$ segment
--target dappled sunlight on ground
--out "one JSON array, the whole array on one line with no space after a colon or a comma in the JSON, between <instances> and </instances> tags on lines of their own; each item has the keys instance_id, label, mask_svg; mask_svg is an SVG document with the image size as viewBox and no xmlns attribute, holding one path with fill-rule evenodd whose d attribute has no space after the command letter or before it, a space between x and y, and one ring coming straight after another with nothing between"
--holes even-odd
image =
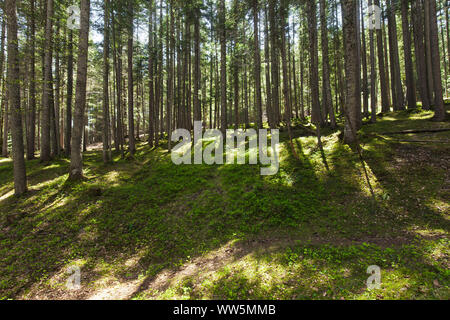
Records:
<instances>
[{"instance_id":1,"label":"dappled sunlight on ground","mask_svg":"<svg viewBox=\"0 0 450 320\"><path fill-rule=\"evenodd\" d=\"M395 138L380 133L412 127L440 127L449 125L429 122L430 113L410 114L388 114L377 123L364 126L361 136L364 160L376 200L372 198L360 159L355 151L338 140L339 133L325 130L323 134L324 155L329 167L327 171L315 136L301 128L295 128L293 143L298 159L293 156L286 134L282 133L280 144L280 171L274 176L260 176L260 165L174 165L167 150L139 144L134 159L121 159L120 153L114 154L114 163L102 164L101 151L90 151L84 155L86 180L78 183L67 182L68 159L57 160L46 166L36 161L27 162L30 192L21 198L13 197L12 164L9 159L0 159L0 298L51 299L210 299L349 299L432 298L449 299L449 262L448 167L448 146L436 143L422 145L398 143ZM380 265L384 281L381 289L370 292L365 289L368 265ZM81 268L82 290L66 290L67 268L75 264ZM448 138L448 133L439 133L439 139ZM433 134L426 139L436 139Z\"/></svg>"}]
</instances>

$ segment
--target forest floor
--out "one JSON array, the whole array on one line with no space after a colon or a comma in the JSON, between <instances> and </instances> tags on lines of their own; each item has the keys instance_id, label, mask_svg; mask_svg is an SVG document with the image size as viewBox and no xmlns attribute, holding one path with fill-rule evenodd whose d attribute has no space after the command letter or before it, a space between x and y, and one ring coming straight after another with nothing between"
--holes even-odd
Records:
<instances>
[{"instance_id":1,"label":"forest floor","mask_svg":"<svg viewBox=\"0 0 450 320\"><path fill-rule=\"evenodd\" d=\"M371 195L358 154L339 142L339 133L325 130L323 140L329 171L325 166L315 138L300 130L294 131L294 144L300 159L296 160L282 135L280 172L274 176L261 176L258 165L213 165L174 166L165 148L150 149L145 143L139 144L135 160L122 160L117 154L112 164L103 165L100 151L93 150L85 154L85 173L88 179L80 183L67 183L69 159L61 159L44 166L38 160L27 162L30 193L17 199L13 194L12 160L0 158L0 299L450 299L450 207L450 132L423 133L390 135L386 133L409 129L450 128L450 122L434 123L430 112L388 113L375 124L365 124L361 134L363 155L375 198ZM371 264L381 267L381 289L366 289L367 269ZM74 265L81 268L81 290L66 289L69 267Z\"/></svg>"}]
</instances>

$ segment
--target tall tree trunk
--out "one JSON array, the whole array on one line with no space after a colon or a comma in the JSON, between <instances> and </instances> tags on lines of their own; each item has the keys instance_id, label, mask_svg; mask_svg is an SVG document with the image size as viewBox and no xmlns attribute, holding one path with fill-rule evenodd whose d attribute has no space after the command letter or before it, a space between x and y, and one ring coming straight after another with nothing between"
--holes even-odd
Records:
<instances>
[{"instance_id":1,"label":"tall tree trunk","mask_svg":"<svg viewBox=\"0 0 450 320\"><path fill-rule=\"evenodd\" d=\"M35 158L35 148L36 126L36 86L35 63L35 49L36 43L35 38L36 34L35 13L35 0L31 0L31 7L29 27L30 27L30 42L30 83L29 92L30 98L29 115L29 119L27 141L27 159L31 160Z\"/></svg>"},{"instance_id":2,"label":"tall tree trunk","mask_svg":"<svg viewBox=\"0 0 450 320\"><path fill-rule=\"evenodd\" d=\"M263 127L262 103L261 86L261 57L259 39L259 0L253 0L252 3L253 14L254 34L254 72L256 101L257 119L257 123L259 129Z\"/></svg>"},{"instance_id":3,"label":"tall tree trunk","mask_svg":"<svg viewBox=\"0 0 450 320\"><path fill-rule=\"evenodd\" d=\"M61 151L60 142L60 128L59 124L60 114L60 92L61 88L60 67L60 60L59 47L55 47L55 84L54 97L53 102L54 100L53 119L53 134L54 138L53 143L54 155L59 156ZM61 41L60 36L60 32L59 23L57 20L56 37L56 41L57 43Z\"/></svg>"},{"instance_id":4,"label":"tall tree trunk","mask_svg":"<svg viewBox=\"0 0 450 320\"><path fill-rule=\"evenodd\" d=\"M427 79L427 75L426 58L424 44L424 26L423 9L423 5L422 0L413 0L412 5L412 12L411 14L413 23L413 27L415 50L416 66L418 78L419 91L423 109L428 110L430 109L430 96L428 90Z\"/></svg>"},{"instance_id":5,"label":"tall tree trunk","mask_svg":"<svg viewBox=\"0 0 450 320\"><path fill-rule=\"evenodd\" d=\"M272 96L271 77L270 54L269 31L268 22L267 7L266 5L264 9L265 17L265 26L264 31L265 41L264 45L265 55L266 75L265 73L266 83L266 96L267 94L266 103L266 113L268 121L270 128L275 128L275 125L273 117L272 106Z\"/></svg>"},{"instance_id":6,"label":"tall tree trunk","mask_svg":"<svg viewBox=\"0 0 450 320\"><path fill-rule=\"evenodd\" d=\"M428 96L430 103L433 107L436 103L434 95L435 90L434 87L433 68L432 53L431 42L432 44L431 33L430 9L429 2L434 0L423 0L423 4L425 19L424 17L425 43L425 54L426 60L427 78Z\"/></svg>"},{"instance_id":7,"label":"tall tree trunk","mask_svg":"<svg viewBox=\"0 0 450 320\"><path fill-rule=\"evenodd\" d=\"M27 190L26 169L25 165L23 136L22 117L20 102L19 64L18 36L17 35L18 27L16 13L16 0L6 0L6 5L8 44L8 74L7 78L8 88L8 94L9 104L11 108L11 122L12 144L13 167L14 177L14 187L16 196L24 194Z\"/></svg>"},{"instance_id":8,"label":"tall tree trunk","mask_svg":"<svg viewBox=\"0 0 450 320\"><path fill-rule=\"evenodd\" d=\"M382 112L389 112L390 108L390 103L388 93L388 85L387 83L386 72L384 54L385 50L383 42L383 30L379 28L376 32L377 36L377 41L378 61L380 80L382 107ZM373 0L376 6L380 7L380 0Z\"/></svg>"},{"instance_id":9,"label":"tall tree trunk","mask_svg":"<svg viewBox=\"0 0 450 320\"><path fill-rule=\"evenodd\" d=\"M69 30L67 55L67 85L66 108L66 117L64 143L65 153L66 157L69 157L71 152L71 145L72 123L72 111L73 89L73 66L74 62L73 51L73 31Z\"/></svg>"},{"instance_id":10,"label":"tall tree trunk","mask_svg":"<svg viewBox=\"0 0 450 320\"><path fill-rule=\"evenodd\" d=\"M170 0L170 23L167 30L168 31L167 38L167 62L168 66L167 89L167 122L168 146L168 150L171 151L172 147L172 143L171 139L172 133L172 117L174 101L174 90L173 86L174 76L174 5L173 0ZM200 108L200 104L198 107ZM201 116L200 119L201 122Z\"/></svg>"},{"instance_id":11,"label":"tall tree trunk","mask_svg":"<svg viewBox=\"0 0 450 320\"><path fill-rule=\"evenodd\" d=\"M357 101L360 97L359 92L357 92L358 65L359 63L357 49L359 39L357 39L357 28L355 16L357 15L356 1L352 0L342 0L344 44L345 60L346 84L346 102L345 111L347 120L345 125L344 136L344 141L349 144L356 142L356 124L358 120L357 111Z\"/></svg>"},{"instance_id":12,"label":"tall tree trunk","mask_svg":"<svg viewBox=\"0 0 450 320\"><path fill-rule=\"evenodd\" d=\"M270 47L271 51L271 65L272 87L272 101L271 108L274 126L278 127L280 123L280 100L279 93L280 83L279 70L279 32L278 27L279 23L277 20L277 11L276 5L277 1L273 0L269 0L269 15L270 33L271 43Z\"/></svg>"},{"instance_id":13,"label":"tall tree trunk","mask_svg":"<svg viewBox=\"0 0 450 320\"><path fill-rule=\"evenodd\" d=\"M290 92L289 94L290 89L288 72L288 68L289 70L286 51L286 41L287 11L286 0L282 0L280 7L280 28L281 46L280 46L282 65L283 87L283 92L285 107L285 116L284 116L286 123L287 121L288 130L290 130L292 114L291 104L290 97Z\"/></svg>"},{"instance_id":14,"label":"tall tree trunk","mask_svg":"<svg viewBox=\"0 0 450 320\"><path fill-rule=\"evenodd\" d=\"M103 130L102 134L103 148L103 159L104 163L108 163L111 159L111 148L109 144L110 140L110 133L109 94L109 75L110 71L109 56L110 43L109 18L109 13L110 7L109 0L104 0L104 33L103 56L103 120Z\"/></svg>"},{"instance_id":15,"label":"tall tree trunk","mask_svg":"<svg viewBox=\"0 0 450 320\"><path fill-rule=\"evenodd\" d=\"M411 37L410 26L408 17L409 9L409 0L401 0L402 10L402 21L403 39L404 47L405 67L405 71L407 91L407 98L408 108L412 109L416 108L416 90L414 77L412 57L411 46Z\"/></svg>"},{"instance_id":16,"label":"tall tree trunk","mask_svg":"<svg viewBox=\"0 0 450 320\"><path fill-rule=\"evenodd\" d=\"M376 85L377 81L375 47L374 32L373 28L369 30L370 54L370 66L371 70L370 79L370 87L371 109L371 123L375 123L377 118L376 116L377 112L377 94ZM369 0L369 6L372 6L374 0Z\"/></svg>"},{"instance_id":17,"label":"tall tree trunk","mask_svg":"<svg viewBox=\"0 0 450 320\"><path fill-rule=\"evenodd\" d=\"M149 3L149 49L148 47L149 55L148 67L149 77L149 133L148 142L150 147L153 147L154 143L155 127L154 128L155 118L155 108L154 85L154 64L153 64L155 56L155 51L153 45L154 45L153 40L154 35L153 34L153 26L154 0L150 0Z\"/></svg>"},{"instance_id":18,"label":"tall tree trunk","mask_svg":"<svg viewBox=\"0 0 450 320\"><path fill-rule=\"evenodd\" d=\"M227 122L227 90L226 57L227 53L226 44L226 13L225 0L220 0L219 7L219 15L220 35L221 67L220 66L221 89L221 129L224 134L228 126Z\"/></svg>"},{"instance_id":19,"label":"tall tree trunk","mask_svg":"<svg viewBox=\"0 0 450 320\"><path fill-rule=\"evenodd\" d=\"M89 36L90 0L81 0L80 23L78 50L77 74L74 119L73 131L71 149L70 180L78 180L83 178L83 169L81 147L84 128L84 118L86 102L87 71Z\"/></svg>"},{"instance_id":20,"label":"tall tree trunk","mask_svg":"<svg viewBox=\"0 0 450 320\"><path fill-rule=\"evenodd\" d=\"M135 141L134 118L133 78L133 35L134 29L133 25L134 21L133 5L133 1L128 1L128 43L127 48L128 60L128 126L129 130L128 134L129 140L129 151L132 156L136 152Z\"/></svg>"},{"instance_id":21,"label":"tall tree trunk","mask_svg":"<svg viewBox=\"0 0 450 320\"><path fill-rule=\"evenodd\" d=\"M51 82L52 78L52 44L53 10L53 0L47 0L46 22L45 26L44 65L44 76L42 105L41 120L41 161L46 162L51 159L50 131L51 125L50 123L51 119L51 110L53 106L51 99L53 86Z\"/></svg>"},{"instance_id":22,"label":"tall tree trunk","mask_svg":"<svg viewBox=\"0 0 450 320\"><path fill-rule=\"evenodd\" d=\"M330 70L328 40L327 16L326 11L326 0L320 0L320 12L321 26L322 52L323 64L322 71L323 83L322 100L324 105L323 109L329 114L331 127L333 129L337 128L336 121L333 105L331 93Z\"/></svg>"},{"instance_id":23,"label":"tall tree trunk","mask_svg":"<svg viewBox=\"0 0 450 320\"><path fill-rule=\"evenodd\" d=\"M404 101L403 90L401 80L398 43L397 29L396 18L397 0L388 0L388 21L389 43L390 62L391 72L391 83L393 102L394 106L394 110L404 110Z\"/></svg>"},{"instance_id":24,"label":"tall tree trunk","mask_svg":"<svg viewBox=\"0 0 450 320\"><path fill-rule=\"evenodd\" d=\"M201 80L200 59L200 9L196 7L195 11L194 22L194 51L195 55L194 66L194 92L193 96L194 112L194 121L202 121L202 115L199 94Z\"/></svg>"},{"instance_id":25,"label":"tall tree trunk","mask_svg":"<svg viewBox=\"0 0 450 320\"><path fill-rule=\"evenodd\" d=\"M319 72L318 63L318 48L317 25L317 13L316 0L308 0L307 5L308 24L309 40L310 66L310 87L312 103L312 121L315 125L323 126L323 118L321 114L321 109L319 95L319 81L318 76Z\"/></svg>"},{"instance_id":26,"label":"tall tree trunk","mask_svg":"<svg viewBox=\"0 0 450 320\"><path fill-rule=\"evenodd\" d=\"M429 5L430 23L430 34L432 59L434 91L435 97L435 114L433 118L434 121L444 121L446 117L446 112L444 107L443 92L442 84L441 67L440 57L439 50L439 41L438 30L437 17L436 0L429 0L428 5Z\"/></svg>"},{"instance_id":27,"label":"tall tree trunk","mask_svg":"<svg viewBox=\"0 0 450 320\"><path fill-rule=\"evenodd\" d=\"M2 19L2 25L0 45L0 85L1 93L0 100L1 98L0 109L1 113L0 130L1 149L1 155L7 158L8 154L8 114L7 105L6 86L4 76L5 53L4 46L5 48L6 32L6 15L4 15ZM3 10L5 8L3 5Z\"/></svg>"},{"instance_id":28,"label":"tall tree trunk","mask_svg":"<svg viewBox=\"0 0 450 320\"><path fill-rule=\"evenodd\" d=\"M361 16L360 14L361 20L361 31L362 47L361 54L362 62L363 78L362 82L363 102L363 115L367 118L369 114L369 97L368 80L367 59L367 55L366 36L364 18L364 12L363 3L361 0L360 10Z\"/></svg>"}]
</instances>

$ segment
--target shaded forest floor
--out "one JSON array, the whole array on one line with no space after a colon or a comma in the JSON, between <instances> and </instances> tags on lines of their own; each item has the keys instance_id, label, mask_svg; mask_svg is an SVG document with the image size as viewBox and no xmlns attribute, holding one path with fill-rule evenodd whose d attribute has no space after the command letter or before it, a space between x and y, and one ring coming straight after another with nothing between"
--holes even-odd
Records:
<instances>
[{"instance_id":1,"label":"shaded forest floor","mask_svg":"<svg viewBox=\"0 0 450 320\"><path fill-rule=\"evenodd\" d=\"M27 163L30 192L20 199L12 196L12 161L0 158L0 299L311 299L450 299L450 270L449 219L450 179L450 132L392 135L383 133L407 129L450 128L450 123L433 123L429 112L387 114L374 125L365 125L361 134L361 143L376 201L372 198L357 154L338 141L338 132L325 131L323 140L329 172L325 167L314 136L309 136L300 130L295 131L294 145L301 160L294 159L284 137L281 146L280 174L267 177L259 176L259 166L239 165L210 166L206 165L174 166L165 148L151 149L144 144L139 144L136 160L122 160L118 154L111 165L102 164L100 151L90 151L85 156L85 170L88 180L78 184L66 183L69 161L61 159L44 166L38 160ZM381 266L382 289L368 291L366 268L371 265ZM66 288L67 270L72 264L81 267L81 290L73 291Z\"/></svg>"}]
</instances>

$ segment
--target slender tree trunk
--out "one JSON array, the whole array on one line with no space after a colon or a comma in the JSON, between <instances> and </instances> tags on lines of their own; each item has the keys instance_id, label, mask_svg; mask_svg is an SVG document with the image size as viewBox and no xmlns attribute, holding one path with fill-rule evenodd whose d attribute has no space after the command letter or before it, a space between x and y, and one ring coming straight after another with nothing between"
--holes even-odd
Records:
<instances>
[{"instance_id":1,"label":"slender tree trunk","mask_svg":"<svg viewBox=\"0 0 450 320\"><path fill-rule=\"evenodd\" d=\"M35 14L35 0L31 0L30 25L30 66L30 84L29 91L30 97L28 133L27 138L27 159L31 160L35 158L36 118L36 86L35 63L35 48L36 44L35 37L36 33Z\"/></svg>"},{"instance_id":2,"label":"slender tree trunk","mask_svg":"<svg viewBox=\"0 0 450 320\"><path fill-rule=\"evenodd\" d=\"M73 133L72 138L71 149L70 179L75 180L82 179L83 175L82 157L81 148L84 125L84 120L86 100L87 71L89 36L90 0L81 0L80 25L78 49L77 75L74 120Z\"/></svg>"},{"instance_id":3,"label":"slender tree trunk","mask_svg":"<svg viewBox=\"0 0 450 320\"><path fill-rule=\"evenodd\" d=\"M155 108L154 85L154 65L153 63L155 55L155 51L153 45L154 45L153 40L154 35L153 34L153 23L154 1L150 0L149 3L149 49L148 47L149 55L148 67L149 77L149 135L148 142L150 147L153 147L154 143L155 127L154 128L155 118Z\"/></svg>"},{"instance_id":4,"label":"slender tree trunk","mask_svg":"<svg viewBox=\"0 0 450 320\"><path fill-rule=\"evenodd\" d=\"M370 82L371 114L371 123L375 123L377 118L376 116L377 112L377 94L376 85L377 81L376 60L375 49L374 30L370 28L369 34L370 40L369 38L370 46L370 65L371 71L370 78ZM369 6L373 5L373 0L369 0Z\"/></svg>"},{"instance_id":5,"label":"slender tree trunk","mask_svg":"<svg viewBox=\"0 0 450 320\"><path fill-rule=\"evenodd\" d=\"M428 88L427 83L427 75L426 58L424 44L424 26L423 9L423 5L422 0L413 0L412 5L412 14L413 27L415 50L416 66L418 78L419 91L423 109L428 110L430 109L430 104Z\"/></svg>"},{"instance_id":6,"label":"slender tree trunk","mask_svg":"<svg viewBox=\"0 0 450 320\"><path fill-rule=\"evenodd\" d=\"M133 34L134 30L133 26L134 20L133 5L133 1L128 1L128 44L127 49L128 59L128 126L129 130L128 134L129 140L129 151L131 155L134 155L136 150L135 143L134 116L134 112L133 83L134 82L133 77Z\"/></svg>"},{"instance_id":7,"label":"slender tree trunk","mask_svg":"<svg viewBox=\"0 0 450 320\"><path fill-rule=\"evenodd\" d=\"M377 38L378 63L380 78L381 95L382 105L382 112L390 112L390 103L388 95L388 87L385 68L384 50L383 39L383 30L381 29L376 30ZM380 7L380 0L373 0L376 6Z\"/></svg>"},{"instance_id":8,"label":"slender tree trunk","mask_svg":"<svg viewBox=\"0 0 450 320\"><path fill-rule=\"evenodd\" d=\"M323 109L329 114L331 128L335 129L337 125L334 111L331 93L330 70L328 40L327 16L326 11L326 0L320 0L320 12L321 26L322 52L323 64L322 71L323 83L322 100L324 105Z\"/></svg>"},{"instance_id":9,"label":"slender tree trunk","mask_svg":"<svg viewBox=\"0 0 450 320\"><path fill-rule=\"evenodd\" d=\"M416 99L416 90L414 77L412 57L411 46L411 39L410 26L408 17L409 5L409 0L401 0L402 10L402 21L403 39L404 47L405 67L405 71L407 91L407 98L408 108L412 109L416 108L417 104Z\"/></svg>"},{"instance_id":10,"label":"slender tree trunk","mask_svg":"<svg viewBox=\"0 0 450 320\"><path fill-rule=\"evenodd\" d=\"M257 123L259 129L263 127L262 103L261 86L261 58L259 38L259 0L253 0L252 2L254 33L254 72L256 101L257 119Z\"/></svg>"},{"instance_id":11,"label":"slender tree trunk","mask_svg":"<svg viewBox=\"0 0 450 320\"><path fill-rule=\"evenodd\" d=\"M11 106L11 122L12 144L13 167L14 177L14 187L16 195L23 195L27 190L27 186L26 171L24 155L23 133L22 120L22 115L20 103L19 65L19 61L18 38L17 34L18 28L16 13L16 0L6 0L6 5L8 44L8 77L7 75L9 105Z\"/></svg>"},{"instance_id":12,"label":"slender tree trunk","mask_svg":"<svg viewBox=\"0 0 450 320\"><path fill-rule=\"evenodd\" d=\"M308 0L307 5L308 24L309 34L309 42L310 64L310 87L312 103L312 122L317 125L323 126L323 118L321 114L321 109L319 95L319 81L318 76L319 72L318 63L318 48L317 25L317 17L316 13L317 9L316 4L316 0Z\"/></svg>"},{"instance_id":13,"label":"slender tree trunk","mask_svg":"<svg viewBox=\"0 0 450 320\"><path fill-rule=\"evenodd\" d=\"M227 85L226 62L226 57L227 53L226 44L226 27L225 23L226 23L225 17L226 13L225 0L220 0L219 15L220 34L221 60L220 76L221 80L221 129L224 134L228 126L227 123Z\"/></svg>"},{"instance_id":14,"label":"slender tree trunk","mask_svg":"<svg viewBox=\"0 0 450 320\"><path fill-rule=\"evenodd\" d=\"M110 133L109 94L109 75L110 71L109 56L110 43L109 18L109 13L110 7L109 0L104 0L104 33L103 56L103 130L102 134L103 148L103 160L105 164L111 161L111 148L109 144L110 138Z\"/></svg>"},{"instance_id":15,"label":"slender tree trunk","mask_svg":"<svg viewBox=\"0 0 450 320\"><path fill-rule=\"evenodd\" d=\"M434 87L433 68L432 53L431 42L432 44L431 34L430 7L429 2L434 0L423 0L423 5L425 18L424 19L425 41L425 52L426 60L427 78L428 96L430 103L430 105L435 106L436 103L434 94L435 90Z\"/></svg>"},{"instance_id":16,"label":"slender tree trunk","mask_svg":"<svg viewBox=\"0 0 450 320\"><path fill-rule=\"evenodd\" d=\"M444 121L446 117L446 113L444 105L442 84L441 67L440 57L439 50L439 37L438 30L437 17L436 0L429 0L430 28L431 46L433 73L433 77L435 100L435 114L433 118L434 121Z\"/></svg>"},{"instance_id":17,"label":"slender tree trunk","mask_svg":"<svg viewBox=\"0 0 450 320\"><path fill-rule=\"evenodd\" d=\"M53 106L51 101L52 91L52 50L53 8L53 0L47 0L46 23L45 29L44 62L44 76L42 105L41 120L41 161L46 162L50 160L51 158L50 132L51 126L50 122L51 120L51 110Z\"/></svg>"},{"instance_id":18,"label":"slender tree trunk","mask_svg":"<svg viewBox=\"0 0 450 320\"><path fill-rule=\"evenodd\" d=\"M8 155L8 114L7 105L6 86L4 76L5 54L5 50L4 50L6 38L6 22L7 18L5 14L2 19L2 25L0 45L0 74L1 102L0 107L1 111L0 132L0 139L2 143L1 152L2 156L7 157ZM4 10L4 5L2 9Z\"/></svg>"},{"instance_id":19,"label":"slender tree trunk","mask_svg":"<svg viewBox=\"0 0 450 320\"><path fill-rule=\"evenodd\" d=\"M73 89L73 59L74 61L73 54L73 31L69 30L68 42L67 71L67 85L66 108L66 118L64 144L66 157L69 157L71 152L71 144L72 122L72 111Z\"/></svg>"},{"instance_id":20,"label":"slender tree trunk","mask_svg":"<svg viewBox=\"0 0 450 320\"><path fill-rule=\"evenodd\" d=\"M266 102L266 114L268 119L269 127L273 129L275 125L273 117L272 104L272 94L271 77L270 54L269 30L268 23L267 6L266 5L264 10L265 16L265 27L264 31L265 37L265 42L264 46L265 54L266 76L265 74L266 82L266 93L267 97Z\"/></svg>"},{"instance_id":21,"label":"slender tree trunk","mask_svg":"<svg viewBox=\"0 0 450 320\"><path fill-rule=\"evenodd\" d=\"M196 8L195 10L194 23L194 51L195 55L194 66L194 92L193 96L194 112L194 121L202 121L202 115L199 94L201 80L200 59L200 9Z\"/></svg>"},{"instance_id":22,"label":"slender tree trunk","mask_svg":"<svg viewBox=\"0 0 450 320\"><path fill-rule=\"evenodd\" d=\"M270 33L271 43L270 47L271 51L271 65L272 87L272 101L271 108L273 120L273 126L278 127L281 121L280 116L280 100L279 93L280 87L279 64L279 32L278 28L279 24L277 17L276 5L277 1L273 0L269 0L269 15Z\"/></svg>"},{"instance_id":23,"label":"slender tree trunk","mask_svg":"<svg viewBox=\"0 0 450 320\"><path fill-rule=\"evenodd\" d=\"M363 114L366 119L369 115L369 97L368 80L367 59L367 55L366 36L364 18L364 12L363 3L362 1L360 7L361 17L361 29L362 49L361 54L362 62L363 78L362 82L363 102Z\"/></svg>"},{"instance_id":24,"label":"slender tree trunk","mask_svg":"<svg viewBox=\"0 0 450 320\"><path fill-rule=\"evenodd\" d=\"M60 128L59 124L60 114L60 93L61 89L60 66L60 60L59 47L55 47L55 88L53 116L53 134L54 138L53 143L54 155L59 156L61 151L60 140ZM57 43L61 41L60 36L60 32L59 23L57 20L56 41Z\"/></svg>"},{"instance_id":25,"label":"slender tree trunk","mask_svg":"<svg viewBox=\"0 0 450 320\"><path fill-rule=\"evenodd\" d=\"M357 111L357 101L360 97L359 92L357 92L357 78L359 77L358 70L359 58L358 60L357 48L358 44L356 18L357 12L356 1L352 0L343 0L342 3L343 19L345 63L346 79L346 101L345 112L347 116L344 133L344 139L346 143L356 143L356 124L358 120Z\"/></svg>"},{"instance_id":26,"label":"slender tree trunk","mask_svg":"<svg viewBox=\"0 0 450 320\"><path fill-rule=\"evenodd\" d=\"M390 64L391 68L391 84L394 107L394 110L404 110L404 101L403 90L401 81L400 64L399 60L398 37L397 33L396 12L396 8L397 0L388 0L388 19L389 41Z\"/></svg>"}]
</instances>

